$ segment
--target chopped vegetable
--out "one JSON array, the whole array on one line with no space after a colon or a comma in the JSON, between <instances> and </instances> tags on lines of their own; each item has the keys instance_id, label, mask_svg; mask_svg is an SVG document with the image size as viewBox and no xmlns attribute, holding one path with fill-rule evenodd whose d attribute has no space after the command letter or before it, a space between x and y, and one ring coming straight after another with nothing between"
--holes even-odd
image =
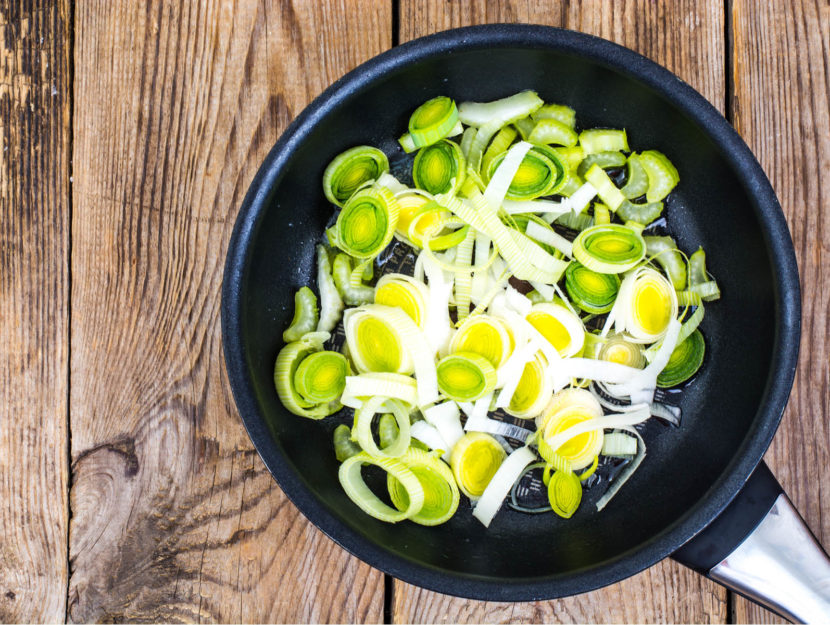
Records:
<instances>
[{"instance_id":1,"label":"chopped vegetable","mask_svg":"<svg viewBox=\"0 0 830 625\"><path fill-rule=\"evenodd\" d=\"M579 510L585 490L600 489L595 508L602 510L645 459L645 443L636 428L653 415L679 426L681 411L654 391L688 382L703 365L706 345L699 327L704 317L704 303L720 298L718 283L708 273L702 247L687 258L672 237L642 233L670 208L679 176L669 157L655 150L631 151L626 129L579 128L575 110L563 104L545 103L535 91L525 91L490 103L457 102L440 94L414 110L399 142L405 153L415 152L409 187L396 155L394 177L389 171L389 157L377 148L359 145L336 156L324 171L323 189L337 216L325 233L329 244L316 246L317 295L308 285L296 291L294 314L275 364L273 383L286 410L308 419L322 419L346 407L355 411L331 417L339 422L331 435L342 488L358 509L383 522L411 521L428 527L447 522L457 513L462 493L474 503L473 516L488 527L509 496L512 510L569 519ZM362 468L386 472L388 498L367 486ZM528 504L520 500L529 485L538 490ZM536 476L525 478L530 470L541 471L544 493Z\"/></svg>"}]
</instances>

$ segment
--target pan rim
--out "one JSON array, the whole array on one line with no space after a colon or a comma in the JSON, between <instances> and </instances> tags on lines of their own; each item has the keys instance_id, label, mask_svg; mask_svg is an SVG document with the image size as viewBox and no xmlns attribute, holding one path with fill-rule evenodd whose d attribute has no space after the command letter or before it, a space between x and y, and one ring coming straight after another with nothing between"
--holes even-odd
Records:
<instances>
[{"instance_id":1,"label":"pan rim","mask_svg":"<svg viewBox=\"0 0 830 625\"><path fill-rule=\"evenodd\" d=\"M622 580L662 560L702 530L730 503L762 458L775 433L787 403L796 368L800 334L800 288L795 253L786 220L768 178L750 150L728 121L700 94L668 70L632 50L594 36L558 28L537 25L495 24L452 29L410 41L368 60L332 84L292 121L261 165L243 201L229 242L222 288L221 318L223 347L231 389L242 421L261 458L289 499L316 526L346 550L376 568L405 581L438 592L474 599L509 601L545 600L585 592ZM272 437L255 399L241 338L244 304L241 292L247 269L247 249L268 204L269 191L278 180L291 154L317 122L351 95L405 66L453 51L477 50L485 47L548 49L585 58L634 79L655 91L692 120L717 146L734 169L758 219L773 272L776 327L771 367L755 420L728 466L693 508L667 528L632 550L583 570L550 576L504 580L452 572L413 561L378 546L339 521L304 485L293 469L267 441Z\"/></svg>"}]
</instances>

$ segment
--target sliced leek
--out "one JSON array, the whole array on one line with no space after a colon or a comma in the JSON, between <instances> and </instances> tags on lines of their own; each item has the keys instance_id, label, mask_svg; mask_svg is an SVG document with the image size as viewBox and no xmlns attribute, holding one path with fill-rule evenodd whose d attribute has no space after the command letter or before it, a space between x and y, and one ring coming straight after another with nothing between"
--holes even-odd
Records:
<instances>
[{"instance_id":1,"label":"sliced leek","mask_svg":"<svg viewBox=\"0 0 830 625\"><path fill-rule=\"evenodd\" d=\"M283 332L283 340L288 343L298 340L308 333L314 331L318 323L318 319L317 298L309 287L302 287L295 294L295 312L291 323L287 329Z\"/></svg>"},{"instance_id":2,"label":"sliced leek","mask_svg":"<svg viewBox=\"0 0 830 625\"><path fill-rule=\"evenodd\" d=\"M575 474L561 471L556 471L552 475L548 483L548 496L551 508L557 515L563 518L571 518L578 508L582 499L582 486L579 478Z\"/></svg>"},{"instance_id":3,"label":"sliced leek","mask_svg":"<svg viewBox=\"0 0 830 625\"><path fill-rule=\"evenodd\" d=\"M635 339L650 343L658 340L666 333L670 321L677 316L678 306L676 292L670 282L659 272L649 267L642 267L628 274L621 284L615 312L617 327L627 332Z\"/></svg>"},{"instance_id":4,"label":"sliced leek","mask_svg":"<svg viewBox=\"0 0 830 625\"><path fill-rule=\"evenodd\" d=\"M552 103L543 105L532 114L533 119L537 121L541 119L554 119L573 129L576 124L576 113L574 109L566 105Z\"/></svg>"},{"instance_id":5,"label":"sliced leek","mask_svg":"<svg viewBox=\"0 0 830 625\"><path fill-rule=\"evenodd\" d=\"M422 450L411 448L399 460L413 472L420 482L424 493L424 503L418 512L409 517L412 522L427 526L435 526L447 521L456 513L460 500L460 494L451 470L446 464L432 454ZM410 507L409 490L395 477L390 473L387 473L387 486L391 500L397 509L404 511Z\"/></svg>"},{"instance_id":6,"label":"sliced leek","mask_svg":"<svg viewBox=\"0 0 830 625\"><path fill-rule=\"evenodd\" d=\"M468 432L459 440L453 448L450 462L455 479L460 491L470 498L477 498L481 496L492 478L496 473L507 456L502 446L491 435L479 432Z\"/></svg>"},{"instance_id":7,"label":"sliced leek","mask_svg":"<svg viewBox=\"0 0 830 625\"><path fill-rule=\"evenodd\" d=\"M643 460L646 446L634 426L653 415L678 421L680 412L655 400L655 388L680 385L700 370L706 346L699 328L706 303L720 296L719 284L708 274L702 248L687 258L670 237L642 235L672 204L666 198L680 179L669 158L655 150L630 153L626 130L592 128L577 133L575 110L563 105L544 104L535 92L527 91L491 103L461 103L441 95L416 108L400 143L406 152L415 152L411 189L405 172L389 173L389 159L377 149L362 145L340 154L326 169L323 184L326 197L340 209L326 233L330 247L317 245L317 296L306 286L296 294L295 313L274 367L274 382L284 407L299 416L318 420L345 406L354 409L354 424L336 427L332 439L344 491L363 511L383 521L438 525L456 514L462 492L474 501L473 515L487 527L509 494L516 510L536 513L548 510L568 519L579 509L583 490L603 484L596 508L602 509ZM550 506L523 508L516 494L539 480L522 480L529 467L541 468ZM609 485L590 477L602 468L601 455L631 459ZM367 486L360 471L369 464L387 471L388 500ZM502 419L501 410L518 419L535 420L536 432ZM335 346L345 334L342 352L323 350L333 333ZM504 436L525 445L514 451Z\"/></svg>"},{"instance_id":8,"label":"sliced leek","mask_svg":"<svg viewBox=\"0 0 830 625\"><path fill-rule=\"evenodd\" d=\"M352 430L352 439L359 444L364 451L374 457L394 457L402 455L410 446L410 420L408 411L402 402L382 396L376 395L370 398L355 412L354 423ZM375 442L372 431L373 418L384 404L390 409L398 427L398 435L396 439L382 449Z\"/></svg>"},{"instance_id":9,"label":"sliced leek","mask_svg":"<svg viewBox=\"0 0 830 625\"><path fill-rule=\"evenodd\" d=\"M537 354L533 359L528 361L524 366L520 377L508 405L505 407L505 411L515 417L523 419L531 419L537 416L544 408L552 392L552 387L550 379L546 374L544 356Z\"/></svg>"},{"instance_id":10,"label":"sliced leek","mask_svg":"<svg viewBox=\"0 0 830 625\"><path fill-rule=\"evenodd\" d=\"M417 148L431 145L450 135L458 122L458 111L455 101L445 96L439 96L427 101L414 111L409 120L408 130L413 144Z\"/></svg>"},{"instance_id":11,"label":"sliced leek","mask_svg":"<svg viewBox=\"0 0 830 625\"><path fill-rule=\"evenodd\" d=\"M674 288L678 292L684 290L687 284L687 270L683 255L677 248L676 244L673 238L666 236L647 236L643 238L646 243L647 254L662 267L671 281Z\"/></svg>"},{"instance_id":12,"label":"sliced leek","mask_svg":"<svg viewBox=\"0 0 830 625\"><path fill-rule=\"evenodd\" d=\"M339 214L335 228L335 245L342 250L353 257L361 259L372 259L389 244L395 231L398 215L398 206L395 197L386 187L374 186L360 190L350 197Z\"/></svg>"},{"instance_id":13,"label":"sliced leek","mask_svg":"<svg viewBox=\"0 0 830 625\"><path fill-rule=\"evenodd\" d=\"M674 166L665 155L658 151L654 150L643 151L638 157L642 166L645 170L649 181L649 185L646 196L648 202L655 202L663 200L674 188L679 183L679 174Z\"/></svg>"},{"instance_id":14,"label":"sliced leek","mask_svg":"<svg viewBox=\"0 0 830 625\"><path fill-rule=\"evenodd\" d=\"M341 484L348 497L364 512L379 520L392 523L398 522L411 518L420 512L425 502L425 492L417 475L402 461L396 458L374 457L364 451L347 459L341 464L338 475ZM407 506L404 510L390 507L375 495L363 479L361 470L364 465L373 465L382 469L400 483L400 487L405 490Z\"/></svg>"},{"instance_id":15,"label":"sliced leek","mask_svg":"<svg viewBox=\"0 0 830 625\"><path fill-rule=\"evenodd\" d=\"M574 262L569 265L565 273L565 284L567 292L574 304L586 312L594 314L600 314L610 311L614 305L620 285L620 280L618 276L612 273L598 273L585 267L578 262Z\"/></svg>"},{"instance_id":16,"label":"sliced leek","mask_svg":"<svg viewBox=\"0 0 830 625\"><path fill-rule=\"evenodd\" d=\"M412 172L413 180L416 187L432 194L456 192L460 189L464 181L466 169L466 161L459 145L451 140L442 140L421 149L415 157Z\"/></svg>"},{"instance_id":17,"label":"sliced leek","mask_svg":"<svg viewBox=\"0 0 830 625\"><path fill-rule=\"evenodd\" d=\"M303 361L312 354L321 352L324 342L329 339L329 334L325 332L319 333L311 332L304 335L300 340L289 343L280 350L276 360L274 372L274 379L279 398L286 409L299 416L314 419L321 419L341 409L341 404L337 399L321 402L307 401L296 389L294 383L295 373Z\"/></svg>"},{"instance_id":18,"label":"sliced leek","mask_svg":"<svg viewBox=\"0 0 830 625\"><path fill-rule=\"evenodd\" d=\"M328 351L319 351L306 356L299 364L294 372L293 381L294 387L299 395L307 402L314 404L320 404L338 401L345 388L346 378L350 372L350 367L345 357L338 352Z\"/></svg>"},{"instance_id":19,"label":"sliced leek","mask_svg":"<svg viewBox=\"0 0 830 625\"><path fill-rule=\"evenodd\" d=\"M429 298L429 292L427 287L424 283L404 274L389 273L382 276L377 282L374 292L374 302L385 306L401 308L419 328L423 329L426 323L427 305Z\"/></svg>"},{"instance_id":20,"label":"sliced leek","mask_svg":"<svg viewBox=\"0 0 830 625\"><path fill-rule=\"evenodd\" d=\"M333 159L326 169L323 176L323 190L329 201L342 208L356 191L362 187L368 182L376 180L385 172L389 170L389 165L387 157L382 151L370 146L358 146L345 151Z\"/></svg>"},{"instance_id":21,"label":"sliced leek","mask_svg":"<svg viewBox=\"0 0 830 625\"><path fill-rule=\"evenodd\" d=\"M550 118L542 118L537 121L528 137L529 141L535 144L557 145L567 147L572 147L576 145L578 137L575 131L568 125L556 119Z\"/></svg>"},{"instance_id":22,"label":"sliced leek","mask_svg":"<svg viewBox=\"0 0 830 625\"><path fill-rule=\"evenodd\" d=\"M627 158L627 179L626 183L620 190L627 199L632 200L646 194L649 186L649 181L645 170L640 162L639 156L634 152Z\"/></svg>"},{"instance_id":23,"label":"sliced leek","mask_svg":"<svg viewBox=\"0 0 830 625\"><path fill-rule=\"evenodd\" d=\"M590 129L582 131L579 135L579 144L585 151L586 155L601 152L616 151L629 152L627 134L625 130L601 129Z\"/></svg>"},{"instance_id":24,"label":"sliced leek","mask_svg":"<svg viewBox=\"0 0 830 625\"><path fill-rule=\"evenodd\" d=\"M352 306L368 303L373 301L374 297L374 288L363 285L352 285L351 281L352 267L352 262L349 256L341 253L336 256L333 263L332 274L335 285L345 304Z\"/></svg>"},{"instance_id":25,"label":"sliced leek","mask_svg":"<svg viewBox=\"0 0 830 625\"><path fill-rule=\"evenodd\" d=\"M566 180L568 171L567 167L553 150L548 150L538 146L530 149L525 156L513 177L507 190L506 198L510 200L531 200L539 197L556 193L562 186ZM489 175L490 179L505 157L501 155L493 160L490 165Z\"/></svg>"},{"instance_id":26,"label":"sliced leek","mask_svg":"<svg viewBox=\"0 0 830 625\"><path fill-rule=\"evenodd\" d=\"M688 380L695 375L702 365L705 353L705 341L700 331L696 329L692 334L679 343L672 352L668 362L657 378L657 386L664 388L676 386Z\"/></svg>"},{"instance_id":27,"label":"sliced leek","mask_svg":"<svg viewBox=\"0 0 830 625\"><path fill-rule=\"evenodd\" d=\"M438 386L442 393L451 399L458 401L475 401L493 390L496 383L496 371L490 361L477 353L469 352L457 352L446 356L439 361L437 366Z\"/></svg>"},{"instance_id":28,"label":"sliced leek","mask_svg":"<svg viewBox=\"0 0 830 625\"><path fill-rule=\"evenodd\" d=\"M348 425L342 424L335 429L333 436L333 444L336 458L340 463L361 452L361 447L351 440L351 431Z\"/></svg>"},{"instance_id":29,"label":"sliced leek","mask_svg":"<svg viewBox=\"0 0 830 625\"><path fill-rule=\"evenodd\" d=\"M720 290L716 282L710 278L706 270L706 261L704 249L700 248L689 257L689 289L699 294L704 301L711 301L719 299L720 295Z\"/></svg>"},{"instance_id":30,"label":"sliced leek","mask_svg":"<svg viewBox=\"0 0 830 625\"><path fill-rule=\"evenodd\" d=\"M599 359L635 368L642 368L645 364L645 359L640 344L634 343L627 340L621 335L616 335L609 338L601 347L598 354Z\"/></svg>"},{"instance_id":31,"label":"sliced leek","mask_svg":"<svg viewBox=\"0 0 830 625\"><path fill-rule=\"evenodd\" d=\"M535 304L530 313L526 314L526 319L559 353L564 358L576 355L582 350L585 339L585 329L579 317L562 305L550 303Z\"/></svg>"},{"instance_id":32,"label":"sliced leek","mask_svg":"<svg viewBox=\"0 0 830 625\"><path fill-rule=\"evenodd\" d=\"M317 253L317 278L321 307L319 319L316 328L317 332L332 332L342 316L344 304L332 275L332 269L328 251L324 245L318 245L316 249Z\"/></svg>"},{"instance_id":33,"label":"sliced leek","mask_svg":"<svg viewBox=\"0 0 830 625\"><path fill-rule=\"evenodd\" d=\"M498 368L506 361L512 352L513 346L513 339L503 320L484 314L480 314L467 318L458 329L450 343L450 352L470 352L478 354L487 359L493 367Z\"/></svg>"},{"instance_id":34,"label":"sliced leek","mask_svg":"<svg viewBox=\"0 0 830 625\"><path fill-rule=\"evenodd\" d=\"M577 236L573 243L573 253L576 260L589 269L598 273L615 274L627 271L637 265L644 258L646 251L646 245L640 233L625 225L613 224L595 225L583 231Z\"/></svg>"}]
</instances>

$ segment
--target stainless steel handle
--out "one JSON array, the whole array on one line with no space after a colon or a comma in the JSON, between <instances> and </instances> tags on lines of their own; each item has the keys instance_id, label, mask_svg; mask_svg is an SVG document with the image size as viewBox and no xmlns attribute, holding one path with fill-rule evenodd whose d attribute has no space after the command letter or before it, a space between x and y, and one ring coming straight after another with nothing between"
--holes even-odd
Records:
<instances>
[{"instance_id":1,"label":"stainless steel handle","mask_svg":"<svg viewBox=\"0 0 830 625\"><path fill-rule=\"evenodd\" d=\"M761 523L724 559L710 570L708 576L714 580L795 622L813 623L830 621L830 558L812 534L786 494L781 493Z\"/></svg>"}]
</instances>

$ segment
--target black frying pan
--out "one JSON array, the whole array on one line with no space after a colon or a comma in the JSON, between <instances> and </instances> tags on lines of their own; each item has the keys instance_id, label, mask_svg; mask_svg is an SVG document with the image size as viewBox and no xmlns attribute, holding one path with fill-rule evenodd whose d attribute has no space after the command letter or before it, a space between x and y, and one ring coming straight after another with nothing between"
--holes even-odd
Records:
<instances>
[{"instance_id":1,"label":"black frying pan","mask_svg":"<svg viewBox=\"0 0 830 625\"><path fill-rule=\"evenodd\" d=\"M311 521L346 549L372 565L406 581L441 592L478 599L519 601L552 598L588 591L631 575L670 555L722 580L714 569L762 521L782 491L760 460L775 433L790 391L796 365L800 327L800 297L796 261L787 226L771 186L749 149L725 119L700 95L668 71L629 50L600 39L568 31L538 26L496 25L453 30L402 45L367 62L336 82L296 118L269 154L244 200L229 248L223 288L222 329L229 376L240 414L258 451L286 494ZM644 429L649 457L608 507L598 514L587 501L569 522L546 515L529 516L503 508L488 530L471 516L465 503L450 522L437 528L378 522L359 511L339 487L331 439L334 419L316 422L293 416L281 406L272 383L273 364L292 313L293 294L299 286L314 283L314 247L333 211L321 192L322 169L338 152L357 144L371 144L385 151L395 165L403 156L395 140L404 131L411 110L439 93L461 100L491 101L531 87L544 99L574 106L581 126L627 127L634 150L656 148L666 153L677 166L682 180L668 202L668 228L687 253L703 244L710 270L722 286L723 299L707 307L702 329L708 342L705 368L682 396L683 426L675 431L653 422ZM766 601L792 618L809 617L775 598ZM732 581L746 595L754 592Z\"/></svg>"}]
</instances>

